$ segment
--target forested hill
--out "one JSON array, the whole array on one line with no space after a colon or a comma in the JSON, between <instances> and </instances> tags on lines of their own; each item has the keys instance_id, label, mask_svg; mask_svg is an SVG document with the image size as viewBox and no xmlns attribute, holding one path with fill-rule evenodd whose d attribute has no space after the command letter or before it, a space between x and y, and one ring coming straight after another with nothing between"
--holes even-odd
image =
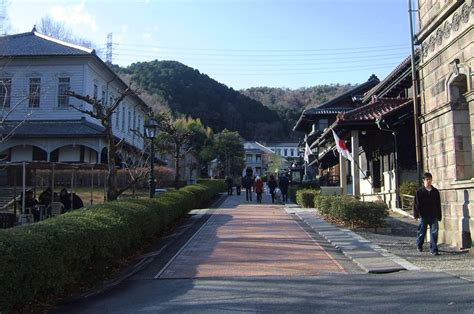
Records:
<instances>
[{"instance_id":1,"label":"forested hill","mask_svg":"<svg viewBox=\"0 0 474 314\"><path fill-rule=\"evenodd\" d=\"M267 107L277 112L280 117L285 121L285 126L292 128L304 109L312 105L317 105L327 101L343 93L354 86L350 84L331 84L329 85L319 85L312 87L295 89L262 87L254 87L242 90L240 92L247 96L260 102Z\"/></svg>"},{"instance_id":2,"label":"forested hill","mask_svg":"<svg viewBox=\"0 0 474 314\"><path fill-rule=\"evenodd\" d=\"M308 106L322 103L342 93L353 86L346 84L321 85L293 90L285 88L255 87L238 91L229 88L197 70L175 61L153 61L136 63L124 68L111 64L111 68L127 80L131 80L145 92L142 96L157 111L164 107L170 108L173 112L188 115L194 118L200 118L205 125L211 127L215 132L219 132L225 128L238 132L247 140L272 141L284 141L298 138L299 134L293 134L292 129L303 110Z\"/></svg>"},{"instance_id":3,"label":"forested hill","mask_svg":"<svg viewBox=\"0 0 474 314\"><path fill-rule=\"evenodd\" d=\"M112 67L115 71L126 75L142 89L153 96L158 96L161 103L167 106L174 112L192 116L194 118L200 118L205 125L211 127L215 132L219 132L225 128L239 132L244 139L251 140L270 141L285 140L290 136L284 122L276 112L264 106L258 101L250 98L216 81L194 69L175 61L152 61L135 63L126 68Z\"/></svg>"}]
</instances>

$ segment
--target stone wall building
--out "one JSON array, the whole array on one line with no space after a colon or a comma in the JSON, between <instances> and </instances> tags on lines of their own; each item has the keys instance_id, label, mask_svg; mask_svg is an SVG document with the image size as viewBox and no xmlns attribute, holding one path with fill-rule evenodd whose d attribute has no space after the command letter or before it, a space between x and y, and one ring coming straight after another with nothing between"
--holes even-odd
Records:
<instances>
[{"instance_id":1,"label":"stone wall building","mask_svg":"<svg viewBox=\"0 0 474 314\"><path fill-rule=\"evenodd\" d=\"M474 228L474 184L473 161L474 109L473 74L472 69L474 57L474 0L418 0L419 31L416 35L416 42L421 45L421 60L419 68L420 92L420 116L423 170L432 172L434 179L434 185L441 191L443 214L443 219L440 225L440 241L461 247L471 247Z\"/></svg>"}]
</instances>

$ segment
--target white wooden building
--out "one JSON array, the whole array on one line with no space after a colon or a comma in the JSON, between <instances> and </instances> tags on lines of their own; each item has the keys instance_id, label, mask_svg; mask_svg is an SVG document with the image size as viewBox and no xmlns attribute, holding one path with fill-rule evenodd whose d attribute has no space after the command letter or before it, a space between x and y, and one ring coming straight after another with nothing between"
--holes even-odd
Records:
<instances>
[{"instance_id":1,"label":"white wooden building","mask_svg":"<svg viewBox=\"0 0 474 314\"><path fill-rule=\"evenodd\" d=\"M106 160L106 139L103 133L104 129L99 121L71 107L71 105L85 109L91 109L90 105L74 98L62 95L66 89L101 100L107 104L111 104L120 91L124 90L127 86L96 54L94 50L67 43L44 35L33 30L32 32L0 37L0 100L2 104L0 130L1 137L12 136L0 142L0 156L3 160L12 162L37 160L67 162L99 163ZM117 159L132 158L134 152L144 151L144 140L135 133L142 133L146 114L150 108L137 96L127 96L113 115L111 120L114 134L117 138L125 140L122 153Z\"/></svg>"}]
</instances>

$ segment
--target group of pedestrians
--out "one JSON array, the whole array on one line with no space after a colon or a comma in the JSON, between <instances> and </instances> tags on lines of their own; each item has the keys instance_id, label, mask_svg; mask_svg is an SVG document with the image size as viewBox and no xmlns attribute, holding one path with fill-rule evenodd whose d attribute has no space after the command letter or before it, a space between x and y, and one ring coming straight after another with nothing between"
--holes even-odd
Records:
<instances>
[{"instance_id":1,"label":"group of pedestrians","mask_svg":"<svg viewBox=\"0 0 474 314\"><path fill-rule=\"evenodd\" d=\"M245 191L246 199L248 201L252 201L253 193L254 191L256 195L256 199L257 203L262 203L262 198L265 184L261 177L259 176L254 177L251 172L247 172L246 175L241 178L240 183L236 184L237 191L237 195L240 195L240 190L242 187ZM275 175L270 175L267 185L272 198L272 203L279 202L287 202L288 198L287 196L288 192L289 180L286 174L278 179L278 183L274 176ZM232 195L234 183L233 179L231 177L227 177L226 180L228 192L228 195Z\"/></svg>"}]
</instances>

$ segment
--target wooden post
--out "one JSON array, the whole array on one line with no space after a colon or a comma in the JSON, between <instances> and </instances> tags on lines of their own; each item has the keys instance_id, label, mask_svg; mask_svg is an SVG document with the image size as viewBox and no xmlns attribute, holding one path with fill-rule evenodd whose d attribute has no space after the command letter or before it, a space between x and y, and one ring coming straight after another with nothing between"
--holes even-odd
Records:
<instances>
[{"instance_id":1,"label":"wooden post","mask_svg":"<svg viewBox=\"0 0 474 314\"><path fill-rule=\"evenodd\" d=\"M357 130L351 130L351 138L352 162L351 173L353 181L353 193L351 193L355 196L359 196L360 194L360 172L358 164L359 156L358 157L359 147L359 131Z\"/></svg>"},{"instance_id":2,"label":"wooden post","mask_svg":"<svg viewBox=\"0 0 474 314\"><path fill-rule=\"evenodd\" d=\"M25 214L25 209L26 183L26 164L24 161L22 164L22 214Z\"/></svg>"},{"instance_id":3,"label":"wooden post","mask_svg":"<svg viewBox=\"0 0 474 314\"><path fill-rule=\"evenodd\" d=\"M342 195L345 195L347 192L347 160L341 155L343 154L339 154L340 182L340 186L342 189Z\"/></svg>"},{"instance_id":4,"label":"wooden post","mask_svg":"<svg viewBox=\"0 0 474 314\"><path fill-rule=\"evenodd\" d=\"M94 178L94 170L92 167L91 172L91 186L90 201L91 206L93 203L93 194Z\"/></svg>"}]
</instances>

